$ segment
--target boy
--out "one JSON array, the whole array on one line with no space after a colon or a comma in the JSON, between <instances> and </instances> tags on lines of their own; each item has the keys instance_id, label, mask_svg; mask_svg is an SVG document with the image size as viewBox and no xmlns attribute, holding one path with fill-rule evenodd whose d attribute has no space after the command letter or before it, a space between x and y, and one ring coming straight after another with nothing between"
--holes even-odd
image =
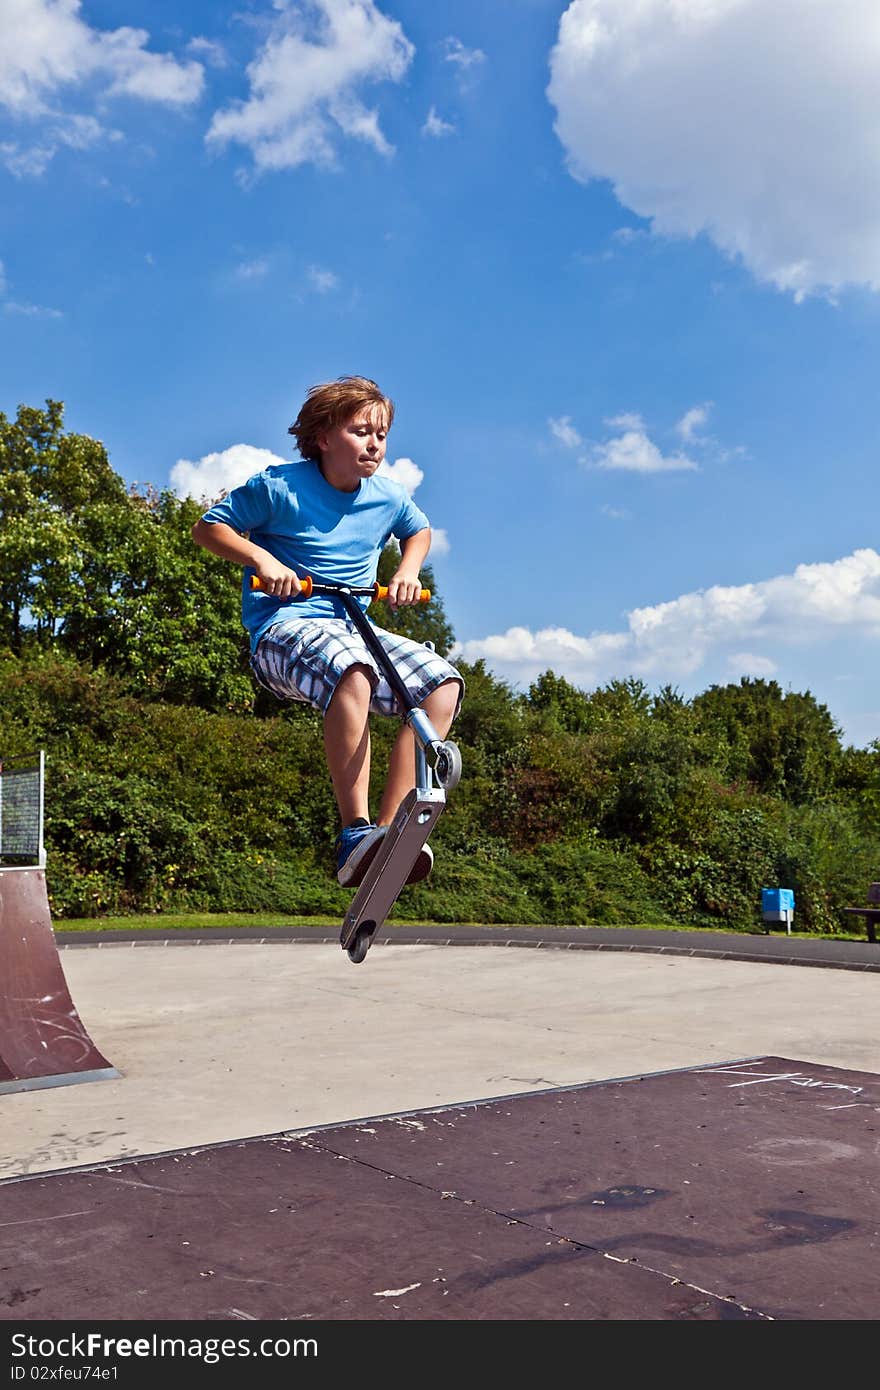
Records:
<instances>
[{"instance_id":1,"label":"boy","mask_svg":"<svg viewBox=\"0 0 880 1390\"><path fill-rule=\"evenodd\" d=\"M251 664L258 680L280 698L304 701L323 712L326 759L343 827L335 843L338 882L346 887L360 884L403 797L415 784L415 746L413 732L403 724L394 745L377 821L370 821L368 806L370 755L368 713L398 714L399 704L338 599L328 596L299 600L300 576L364 588L375 583L380 552L392 535L399 540L402 558L388 586L392 607L419 602L419 571L430 547L429 521L400 484L378 473L394 413L393 403L367 378L351 376L312 387L291 430L303 461L269 467L208 509L192 530L196 542L221 557L244 565L242 619L251 636ZM376 633L442 740L460 706L464 683L458 671L430 648L377 627ZM434 859L426 844L409 877L410 884L428 876ZM261 580L260 592L249 588L253 574Z\"/></svg>"}]
</instances>

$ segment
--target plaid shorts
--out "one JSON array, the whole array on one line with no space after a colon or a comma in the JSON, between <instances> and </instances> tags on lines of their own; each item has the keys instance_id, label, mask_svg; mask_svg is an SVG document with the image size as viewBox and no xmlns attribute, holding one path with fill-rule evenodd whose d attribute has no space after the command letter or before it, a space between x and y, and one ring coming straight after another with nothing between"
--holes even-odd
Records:
<instances>
[{"instance_id":1,"label":"plaid shorts","mask_svg":"<svg viewBox=\"0 0 880 1390\"><path fill-rule=\"evenodd\" d=\"M259 682L280 699L305 702L324 713L341 678L353 665L367 667L373 688L370 709L373 713L392 715L401 714L399 702L354 625L344 618L303 618L288 618L272 626L261 639L251 659L252 668ZM421 705L430 692L447 680L456 680L460 683L459 706L464 688L463 678L454 667L430 647L373 625L373 629L417 705Z\"/></svg>"}]
</instances>

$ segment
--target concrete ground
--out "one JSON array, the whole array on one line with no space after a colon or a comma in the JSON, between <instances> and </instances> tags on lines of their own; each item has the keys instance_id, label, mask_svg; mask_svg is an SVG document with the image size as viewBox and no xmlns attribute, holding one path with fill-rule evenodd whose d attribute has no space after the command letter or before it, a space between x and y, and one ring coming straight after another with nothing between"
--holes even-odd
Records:
<instances>
[{"instance_id":1,"label":"concrete ground","mask_svg":"<svg viewBox=\"0 0 880 1390\"><path fill-rule=\"evenodd\" d=\"M806 969L775 963L618 952L377 944L364 964L354 968L335 945L293 942L83 947L62 950L62 961L76 1006L95 1043L122 1075L119 1079L23 1092L0 1097L0 1179L454 1103L724 1061L772 1055L869 1072L880 1072L880 1016L877 974L830 966Z\"/></svg>"}]
</instances>

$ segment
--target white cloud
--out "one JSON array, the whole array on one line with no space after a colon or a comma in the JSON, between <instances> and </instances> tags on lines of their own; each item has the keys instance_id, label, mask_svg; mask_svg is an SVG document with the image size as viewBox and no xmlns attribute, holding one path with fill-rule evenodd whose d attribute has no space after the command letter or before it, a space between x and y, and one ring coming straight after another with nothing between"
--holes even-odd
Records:
<instances>
[{"instance_id":1,"label":"white cloud","mask_svg":"<svg viewBox=\"0 0 880 1390\"><path fill-rule=\"evenodd\" d=\"M117 141L123 138L120 131L105 128L94 116L70 114L65 117L63 124L59 125L52 133L59 142L72 148L81 150L86 149L104 139Z\"/></svg>"},{"instance_id":2,"label":"white cloud","mask_svg":"<svg viewBox=\"0 0 880 1390\"><path fill-rule=\"evenodd\" d=\"M187 50L195 54L210 66L220 69L228 67L229 62L228 55L222 43L205 37L194 37L187 43Z\"/></svg>"},{"instance_id":3,"label":"white cloud","mask_svg":"<svg viewBox=\"0 0 880 1390\"><path fill-rule=\"evenodd\" d=\"M710 460L717 463L725 463L730 460L747 454L747 449L743 445L730 446L724 445L710 434L700 432L707 423L713 402L705 402L689 409L674 426L675 432L685 445L699 451L704 461Z\"/></svg>"},{"instance_id":4,"label":"white cloud","mask_svg":"<svg viewBox=\"0 0 880 1390\"><path fill-rule=\"evenodd\" d=\"M549 667L579 684L590 685L614 678L635 675L673 683L696 673L711 660L723 659L729 668L747 663L752 674L768 673L775 664L767 655L750 649L765 641L774 651L783 646L803 646L842 633L880 640L880 553L866 548L833 562L798 565L793 573L739 586L715 586L630 612L625 630L580 636L561 628L549 628L533 633L522 627L460 644L456 651L470 662L483 656L504 678L527 683Z\"/></svg>"},{"instance_id":5,"label":"white cloud","mask_svg":"<svg viewBox=\"0 0 880 1390\"><path fill-rule=\"evenodd\" d=\"M388 476L404 487L408 494L412 496L424 478L424 473L412 460L406 457L402 457L391 463L384 459L377 471L380 475Z\"/></svg>"},{"instance_id":6,"label":"white cloud","mask_svg":"<svg viewBox=\"0 0 880 1390\"><path fill-rule=\"evenodd\" d=\"M421 132L421 134L438 138L455 132L455 125L445 121L438 114L433 104L429 111Z\"/></svg>"},{"instance_id":7,"label":"white cloud","mask_svg":"<svg viewBox=\"0 0 880 1390\"><path fill-rule=\"evenodd\" d=\"M16 314L34 318L46 318L55 319L63 317L63 312L56 309L25 302L17 302L9 300L2 305L5 313Z\"/></svg>"},{"instance_id":8,"label":"white cloud","mask_svg":"<svg viewBox=\"0 0 880 1390\"><path fill-rule=\"evenodd\" d=\"M679 451L667 454L650 436L643 417L637 412L624 412L605 419L605 426L619 432L605 442L588 444L588 451L578 459L581 464L606 470L651 473L679 471L699 471L700 465L689 454ZM711 436L698 434L698 430L707 420L712 402L707 402L689 409L675 424L674 432L683 443L699 451L702 458L721 463L745 451L741 445L733 449L724 448ZM550 421L552 432L563 443L578 448L584 441L571 426L569 416Z\"/></svg>"},{"instance_id":9,"label":"white cloud","mask_svg":"<svg viewBox=\"0 0 880 1390\"><path fill-rule=\"evenodd\" d=\"M432 533L430 555L445 555L449 554L451 548L447 530L443 528L436 528L432 527Z\"/></svg>"},{"instance_id":10,"label":"white cloud","mask_svg":"<svg viewBox=\"0 0 880 1390\"><path fill-rule=\"evenodd\" d=\"M149 32L129 27L102 30L92 27L81 17L81 0L2 0L0 7L0 102L16 119L36 125L40 132L37 140L7 141L0 148L3 163L16 177L40 177L61 146L82 150L104 138L119 139L119 132L106 129L95 116L63 110L61 103L70 92L87 87L89 98L104 103L108 97L123 96L180 107L192 104L201 96L204 74L203 65L194 61L179 62L173 55L148 51Z\"/></svg>"},{"instance_id":11,"label":"white cloud","mask_svg":"<svg viewBox=\"0 0 880 1390\"><path fill-rule=\"evenodd\" d=\"M576 179L609 179L620 202L663 234L691 237L704 232L728 255L740 258L757 277L801 298L808 293L830 293L850 283L880 289L880 16L876 0L690 0L573 0L561 18L547 96L557 110L556 129Z\"/></svg>"},{"instance_id":12,"label":"white cloud","mask_svg":"<svg viewBox=\"0 0 880 1390\"><path fill-rule=\"evenodd\" d=\"M73 115L67 114L40 121L40 137L36 143L20 143L16 140L5 140L0 146L0 158L15 178L39 178L56 155L60 146L66 146L72 150L86 150L103 140L122 140L122 133L103 125L92 115Z\"/></svg>"},{"instance_id":13,"label":"white cloud","mask_svg":"<svg viewBox=\"0 0 880 1390\"><path fill-rule=\"evenodd\" d=\"M378 470L378 474L390 477L403 486L411 497L424 479L424 472L408 457L401 457L390 463L384 459ZM447 529L432 527L432 534L430 554L434 556L448 555L451 549Z\"/></svg>"},{"instance_id":14,"label":"white cloud","mask_svg":"<svg viewBox=\"0 0 880 1390\"><path fill-rule=\"evenodd\" d=\"M616 417L610 424L622 425L627 424L633 426L624 429L624 433L615 437L604 443L592 446L592 462L601 469L647 473L674 471L693 471L698 469L698 464L683 454L664 455L646 433L638 417Z\"/></svg>"},{"instance_id":15,"label":"white cloud","mask_svg":"<svg viewBox=\"0 0 880 1390\"><path fill-rule=\"evenodd\" d=\"M384 15L372 0L304 0L300 5L281 5L263 47L247 69L250 85L250 97L215 113L206 140L218 147L234 141L249 147L257 171L291 168L307 162L326 167L335 166L340 135L362 140L386 156L393 150L380 129L377 112L364 106L357 93L364 85L385 81L400 82L415 53L400 24Z\"/></svg>"},{"instance_id":16,"label":"white cloud","mask_svg":"<svg viewBox=\"0 0 880 1390\"><path fill-rule=\"evenodd\" d=\"M727 658L726 665L729 672L732 676L742 676L765 677L774 675L778 669L778 664L771 658L746 652L732 654Z\"/></svg>"},{"instance_id":17,"label":"white cloud","mask_svg":"<svg viewBox=\"0 0 880 1390\"><path fill-rule=\"evenodd\" d=\"M261 279L269 272L269 262L267 258L263 257L240 263L236 268L235 273L236 278L247 281Z\"/></svg>"},{"instance_id":18,"label":"white cloud","mask_svg":"<svg viewBox=\"0 0 880 1390\"><path fill-rule=\"evenodd\" d=\"M612 232L612 239L624 245L633 243L649 235L646 229L623 226Z\"/></svg>"},{"instance_id":19,"label":"white cloud","mask_svg":"<svg viewBox=\"0 0 880 1390\"><path fill-rule=\"evenodd\" d=\"M581 446L583 442L582 438L576 428L571 425L571 416L564 416L559 418L550 417L548 421L552 434L560 443L569 448L575 448Z\"/></svg>"},{"instance_id":20,"label":"white cloud","mask_svg":"<svg viewBox=\"0 0 880 1390\"><path fill-rule=\"evenodd\" d=\"M59 310L26 302L16 301L4 298L9 291L10 287L4 264L0 260L0 300L3 300L2 307L5 313L25 316L32 318L42 318L57 319L63 317L63 312Z\"/></svg>"},{"instance_id":21,"label":"white cloud","mask_svg":"<svg viewBox=\"0 0 880 1390\"><path fill-rule=\"evenodd\" d=\"M209 453L195 462L187 459L179 459L170 472L171 486L180 497L190 496L198 499L215 497L247 481L247 479L271 466L286 464L290 462L268 450L240 442L222 451ZM377 472L391 478L404 487L411 497L425 477L423 472L410 458L402 457L390 462L383 460ZM446 535L445 531L434 531L434 549L442 554Z\"/></svg>"},{"instance_id":22,"label":"white cloud","mask_svg":"<svg viewBox=\"0 0 880 1390\"><path fill-rule=\"evenodd\" d=\"M469 49L456 37L448 37L444 42L445 60L452 63L458 67L460 71L465 72L477 67L486 61L486 54L480 49Z\"/></svg>"},{"instance_id":23,"label":"white cloud","mask_svg":"<svg viewBox=\"0 0 880 1390\"><path fill-rule=\"evenodd\" d=\"M171 55L148 51L149 34L145 30L126 27L110 30L94 29L81 18L81 0L4 0L0 13L0 103L21 117L54 114L48 104L62 89L77 86L96 76L109 81L108 94L124 93L174 105L190 104L200 96L203 82L203 67L195 61L181 63Z\"/></svg>"},{"instance_id":24,"label":"white cloud","mask_svg":"<svg viewBox=\"0 0 880 1390\"><path fill-rule=\"evenodd\" d=\"M308 268L307 274L310 287L318 293L327 293L339 287L339 279L335 272L313 265Z\"/></svg>"},{"instance_id":25,"label":"white cloud","mask_svg":"<svg viewBox=\"0 0 880 1390\"><path fill-rule=\"evenodd\" d=\"M195 462L185 459L179 459L170 472L171 486L180 497L213 498L246 482L248 478L271 466L287 464L291 461L274 454L269 450L241 443L231 446L222 451L207 454Z\"/></svg>"},{"instance_id":26,"label":"white cloud","mask_svg":"<svg viewBox=\"0 0 880 1390\"><path fill-rule=\"evenodd\" d=\"M600 509L602 514L613 520L622 520L624 521L632 519L632 514L629 510L605 504Z\"/></svg>"},{"instance_id":27,"label":"white cloud","mask_svg":"<svg viewBox=\"0 0 880 1390\"><path fill-rule=\"evenodd\" d=\"M68 114L41 121L42 134L37 143L23 144L16 141L7 141L0 144L0 157L7 168L16 178L40 177L61 145L77 150L85 150L103 140L117 141L123 138L120 131L102 126L96 118L84 115Z\"/></svg>"},{"instance_id":28,"label":"white cloud","mask_svg":"<svg viewBox=\"0 0 880 1390\"><path fill-rule=\"evenodd\" d=\"M16 178L37 177L43 174L57 151L57 144L28 146L23 149L17 142L0 142L0 158L8 171Z\"/></svg>"},{"instance_id":29,"label":"white cloud","mask_svg":"<svg viewBox=\"0 0 880 1390\"><path fill-rule=\"evenodd\" d=\"M141 50L141 45L147 42L149 37L146 31L120 30L108 36L103 45L107 56L106 67L115 74L109 90L110 95L126 95L175 106L185 106L193 103L200 97L203 86L203 69L201 64L193 61L182 64L169 55L157 54ZM126 35L125 43L116 43L116 36Z\"/></svg>"},{"instance_id":30,"label":"white cloud","mask_svg":"<svg viewBox=\"0 0 880 1390\"><path fill-rule=\"evenodd\" d=\"M528 681L549 668L578 680L592 681L607 663L613 666L615 654L622 653L628 643L624 634L601 634L585 638L558 627L547 628L534 633L523 627L512 627L502 634L457 644L453 652L469 662L484 658L493 668L515 680Z\"/></svg>"},{"instance_id":31,"label":"white cloud","mask_svg":"<svg viewBox=\"0 0 880 1390\"><path fill-rule=\"evenodd\" d=\"M675 429L680 438L686 443L699 440L697 432L707 421L711 404L709 401L703 405L691 407L676 424Z\"/></svg>"}]
</instances>

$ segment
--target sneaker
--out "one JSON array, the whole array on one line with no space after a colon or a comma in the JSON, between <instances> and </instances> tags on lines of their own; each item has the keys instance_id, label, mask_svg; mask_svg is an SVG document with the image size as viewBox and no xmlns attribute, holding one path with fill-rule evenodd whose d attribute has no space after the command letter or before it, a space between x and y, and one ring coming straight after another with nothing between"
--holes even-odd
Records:
<instances>
[{"instance_id":1,"label":"sneaker","mask_svg":"<svg viewBox=\"0 0 880 1390\"><path fill-rule=\"evenodd\" d=\"M335 843L338 882L345 887L351 887L359 885L380 846L388 828L362 821L342 829Z\"/></svg>"}]
</instances>

